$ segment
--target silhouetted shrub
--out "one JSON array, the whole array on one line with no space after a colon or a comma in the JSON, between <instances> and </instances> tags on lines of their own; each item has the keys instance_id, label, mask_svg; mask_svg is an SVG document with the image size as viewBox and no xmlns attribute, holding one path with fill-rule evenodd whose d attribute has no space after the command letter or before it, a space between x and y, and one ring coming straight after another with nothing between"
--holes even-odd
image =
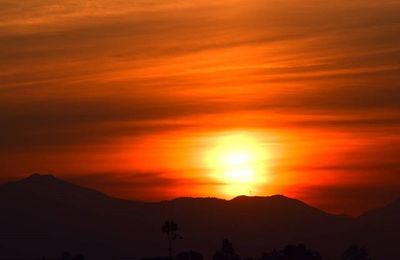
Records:
<instances>
[{"instance_id":1,"label":"silhouetted shrub","mask_svg":"<svg viewBox=\"0 0 400 260\"><path fill-rule=\"evenodd\" d=\"M82 254L78 254L73 257L72 256L69 252L63 252L61 256L60 260L83 260L85 259L83 255Z\"/></svg>"},{"instance_id":2,"label":"silhouetted shrub","mask_svg":"<svg viewBox=\"0 0 400 260\"><path fill-rule=\"evenodd\" d=\"M63 252L61 256L61 260L70 260L71 258L71 254L68 252Z\"/></svg>"},{"instance_id":3,"label":"silhouetted shrub","mask_svg":"<svg viewBox=\"0 0 400 260\"><path fill-rule=\"evenodd\" d=\"M84 260L85 259L83 255L81 254L76 255L73 259L74 260Z\"/></svg>"},{"instance_id":4,"label":"silhouetted shrub","mask_svg":"<svg viewBox=\"0 0 400 260\"><path fill-rule=\"evenodd\" d=\"M282 252L278 251L275 248L274 250L268 253L263 253L261 257L261 260L279 260L283 259L283 257Z\"/></svg>"},{"instance_id":5,"label":"silhouetted shrub","mask_svg":"<svg viewBox=\"0 0 400 260\"><path fill-rule=\"evenodd\" d=\"M355 244L351 245L345 250L345 251L342 256L342 260L368 260L372 259L369 257L368 251L366 247L360 247L357 245L353 245Z\"/></svg>"},{"instance_id":6,"label":"silhouetted shrub","mask_svg":"<svg viewBox=\"0 0 400 260\"><path fill-rule=\"evenodd\" d=\"M149 258L141 258L141 260L173 260L171 258L167 257L153 257Z\"/></svg>"},{"instance_id":7,"label":"silhouetted shrub","mask_svg":"<svg viewBox=\"0 0 400 260\"><path fill-rule=\"evenodd\" d=\"M267 253L265 253L261 256L261 260L322 260L322 258L318 252L308 249L305 245L301 244L297 245L287 245L284 249L279 251L275 249L271 252Z\"/></svg>"},{"instance_id":8,"label":"silhouetted shrub","mask_svg":"<svg viewBox=\"0 0 400 260\"><path fill-rule=\"evenodd\" d=\"M175 259L178 260L203 260L203 256L199 253L191 250L192 251L188 251L182 252L178 254L177 255Z\"/></svg>"},{"instance_id":9,"label":"silhouetted shrub","mask_svg":"<svg viewBox=\"0 0 400 260\"><path fill-rule=\"evenodd\" d=\"M227 239L224 239L222 243L222 247L220 251L218 249L213 256L213 260L240 260L240 258L236 253L231 242Z\"/></svg>"},{"instance_id":10,"label":"silhouetted shrub","mask_svg":"<svg viewBox=\"0 0 400 260\"><path fill-rule=\"evenodd\" d=\"M302 244L298 245L287 245L283 251L284 260L322 260L322 258L318 252L313 251L309 249L308 249L305 245Z\"/></svg>"}]
</instances>

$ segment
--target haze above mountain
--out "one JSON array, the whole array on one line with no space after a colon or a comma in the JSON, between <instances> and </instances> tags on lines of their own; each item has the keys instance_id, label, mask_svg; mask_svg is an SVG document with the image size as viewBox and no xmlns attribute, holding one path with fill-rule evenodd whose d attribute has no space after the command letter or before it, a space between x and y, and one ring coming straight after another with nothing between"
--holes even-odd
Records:
<instances>
[{"instance_id":1,"label":"haze above mountain","mask_svg":"<svg viewBox=\"0 0 400 260\"><path fill-rule=\"evenodd\" d=\"M57 256L64 250L85 254L88 258L103 257L148 257L168 254L166 239L161 232L161 225L166 220L172 220L179 224L179 232L184 238L176 242L175 252L192 249L203 253L208 258L219 247L223 238L229 238L241 256L257 256L264 252L290 244L304 243L321 252L323 256L337 258L347 245L354 243L368 246L374 259L400 259L400 253L396 251L396 244L400 239L400 199L382 208L368 212L357 218L341 215L330 214L297 200L278 195L267 197L252 197L240 196L230 200L211 198L182 198L154 203L139 202L112 198L98 191L78 186L61 180L51 175L35 174L25 179L0 185L0 257L26 257Z\"/></svg>"}]
</instances>

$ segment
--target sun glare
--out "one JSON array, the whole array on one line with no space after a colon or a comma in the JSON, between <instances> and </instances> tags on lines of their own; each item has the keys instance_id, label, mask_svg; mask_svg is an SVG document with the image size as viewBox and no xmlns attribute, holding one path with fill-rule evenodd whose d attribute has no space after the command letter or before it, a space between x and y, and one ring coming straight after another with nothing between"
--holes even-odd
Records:
<instances>
[{"instance_id":1,"label":"sun glare","mask_svg":"<svg viewBox=\"0 0 400 260\"><path fill-rule=\"evenodd\" d=\"M232 196L248 194L254 192L257 186L265 182L267 178L267 167L266 163L268 155L261 138L254 134L246 133L232 133L230 134L226 134L216 138L212 148L206 152L206 166L211 170L212 177L223 183L224 189L223 194Z\"/></svg>"}]
</instances>

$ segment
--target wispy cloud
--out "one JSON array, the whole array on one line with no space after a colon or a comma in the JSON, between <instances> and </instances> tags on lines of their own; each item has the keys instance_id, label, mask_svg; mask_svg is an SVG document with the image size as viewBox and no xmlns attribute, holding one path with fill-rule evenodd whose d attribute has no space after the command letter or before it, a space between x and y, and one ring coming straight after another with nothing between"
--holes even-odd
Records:
<instances>
[{"instance_id":1,"label":"wispy cloud","mask_svg":"<svg viewBox=\"0 0 400 260\"><path fill-rule=\"evenodd\" d=\"M86 156L100 147L112 149L123 140L153 139L163 133L184 130L193 133L201 133L229 128L256 128L265 132L298 133L299 140L281 138L282 146L301 150L297 144L312 143L311 136L337 136L346 136L343 141L355 152L375 147L357 147L374 139L382 154L397 155L386 143L385 136L394 134L399 130L400 92L399 78L400 36L400 3L394 0L374 1L314 1L302 0L284 1L240 0L218 1L143 0L81 1L74 0L62 1L42 0L20 1L0 0L0 154L4 155L0 160L5 171L30 171L55 162L59 165L49 168L63 172L69 167L79 170L80 160L64 163L76 155ZM366 153L364 157L371 161L386 160ZM331 152L342 154L339 148L332 144ZM342 157L336 164L341 165L349 159ZM388 170L382 175L393 176L395 172ZM55 151L55 158L47 154L49 150ZM174 135L170 142L178 142ZM346 166L351 173L352 166Z\"/></svg>"}]
</instances>

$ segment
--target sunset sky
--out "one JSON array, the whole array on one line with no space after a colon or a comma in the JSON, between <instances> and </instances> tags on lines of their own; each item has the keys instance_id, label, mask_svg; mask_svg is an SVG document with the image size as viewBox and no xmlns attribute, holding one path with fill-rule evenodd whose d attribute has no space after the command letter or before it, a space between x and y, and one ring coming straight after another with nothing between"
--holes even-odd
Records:
<instances>
[{"instance_id":1,"label":"sunset sky","mask_svg":"<svg viewBox=\"0 0 400 260\"><path fill-rule=\"evenodd\" d=\"M72 182L101 190L113 196L139 200L154 201L184 196L209 196L229 199L238 195L266 195L281 194L299 199L330 212L356 214L384 204L400 196L400 3L396 0L145 0L32 0L28 1L0 0L0 182L22 178L35 172L50 173Z\"/></svg>"}]
</instances>

